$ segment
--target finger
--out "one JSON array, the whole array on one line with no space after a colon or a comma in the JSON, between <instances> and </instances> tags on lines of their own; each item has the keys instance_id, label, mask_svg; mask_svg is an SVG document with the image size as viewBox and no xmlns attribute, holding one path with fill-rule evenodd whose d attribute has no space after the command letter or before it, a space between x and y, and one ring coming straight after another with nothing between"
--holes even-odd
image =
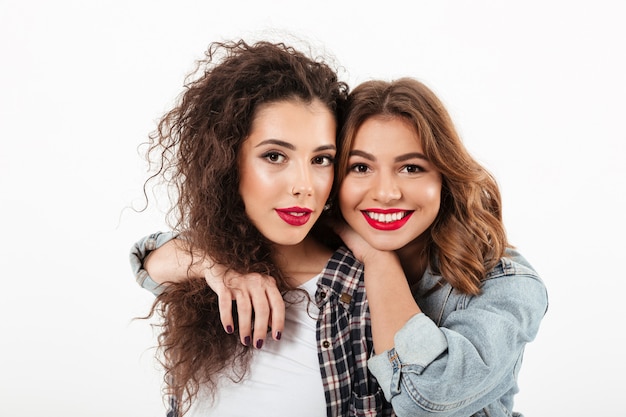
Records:
<instances>
[{"instance_id":1,"label":"finger","mask_svg":"<svg viewBox=\"0 0 626 417\"><path fill-rule=\"evenodd\" d=\"M267 290L267 297L270 307L270 324L272 331L272 337L276 340L280 340L284 329L285 315L285 306L283 298L280 292L275 286Z\"/></svg>"},{"instance_id":2,"label":"finger","mask_svg":"<svg viewBox=\"0 0 626 417\"><path fill-rule=\"evenodd\" d=\"M234 333L234 328L233 311L232 311L234 296L230 290L225 288L218 295L218 304L220 316L221 321L225 331L230 334Z\"/></svg>"},{"instance_id":3,"label":"finger","mask_svg":"<svg viewBox=\"0 0 626 417\"><path fill-rule=\"evenodd\" d=\"M254 327L253 334L254 346L259 349L263 346L267 332L270 313L270 307L265 291L258 290L251 293L252 306L254 311Z\"/></svg>"},{"instance_id":4,"label":"finger","mask_svg":"<svg viewBox=\"0 0 626 417\"><path fill-rule=\"evenodd\" d=\"M243 345L247 346L251 344L252 326L252 311L251 302L248 293L238 291L236 294L236 304L238 319L237 317L238 323L240 340Z\"/></svg>"}]
</instances>

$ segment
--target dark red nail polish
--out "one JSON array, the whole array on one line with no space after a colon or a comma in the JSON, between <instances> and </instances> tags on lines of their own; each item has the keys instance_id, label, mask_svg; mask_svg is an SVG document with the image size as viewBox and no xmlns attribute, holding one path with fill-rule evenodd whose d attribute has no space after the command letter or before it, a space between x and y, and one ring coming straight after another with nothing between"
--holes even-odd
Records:
<instances>
[{"instance_id":1,"label":"dark red nail polish","mask_svg":"<svg viewBox=\"0 0 626 417\"><path fill-rule=\"evenodd\" d=\"M277 331L276 334L276 340L280 340L281 339L282 333L279 331Z\"/></svg>"},{"instance_id":2,"label":"dark red nail polish","mask_svg":"<svg viewBox=\"0 0 626 417\"><path fill-rule=\"evenodd\" d=\"M261 349L263 345L263 341L262 339L258 339L256 343L256 347L257 349Z\"/></svg>"},{"instance_id":3,"label":"dark red nail polish","mask_svg":"<svg viewBox=\"0 0 626 417\"><path fill-rule=\"evenodd\" d=\"M244 339L244 345L247 346L249 345L251 340L250 336L246 336Z\"/></svg>"},{"instance_id":4,"label":"dark red nail polish","mask_svg":"<svg viewBox=\"0 0 626 417\"><path fill-rule=\"evenodd\" d=\"M228 325L226 328L226 332L230 334L234 333L233 332L233 329L231 325Z\"/></svg>"}]
</instances>

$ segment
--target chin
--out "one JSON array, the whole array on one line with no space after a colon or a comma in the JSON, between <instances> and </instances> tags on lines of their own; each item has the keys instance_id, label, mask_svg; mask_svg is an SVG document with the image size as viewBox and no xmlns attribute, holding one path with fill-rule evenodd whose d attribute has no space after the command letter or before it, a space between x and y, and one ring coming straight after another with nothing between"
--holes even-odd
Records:
<instances>
[{"instance_id":1,"label":"chin","mask_svg":"<svg viewBox=\"0 0 626 417\"><path fill-rule=\"evenodd\" d=\"M373 248L380 251L395 251L403 247L404 246L400 246L396 243L391 243L387 244L384 244L372 245Z\"/></svg>"},{"instance_id":2,"label":"chin","mask_svg":"<svg viewBox=\"0 0 626 417\"><path fill-rule=\"evenodd\" d=\"M397 240L399 239L386 238L382 239L378 238L379 239L365 239L370 246L375 249L381 251L394 251L399 249L405 246L406 242Z\"/></svg>"},{"instance_id":3,"label":"chin","mask_svg":"<svg viewBox=\"0 0 626 417\"><path fill-rule=\"evenodd\" d=\"M306 238L306 234L302 235L294 236L287 236L283 235L281 236L277 236L277 238L272 240L275 244L283 246L295 246L299 244Z\"/></svg>"}]
</instances>

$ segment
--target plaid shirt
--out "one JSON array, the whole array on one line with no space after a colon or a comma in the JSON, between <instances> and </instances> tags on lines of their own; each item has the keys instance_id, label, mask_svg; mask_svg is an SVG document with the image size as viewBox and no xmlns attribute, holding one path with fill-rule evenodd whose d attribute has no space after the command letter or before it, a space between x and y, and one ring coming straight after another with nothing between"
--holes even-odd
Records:
<instances>
[{"instance_id":1,"label":"plaid shirt","mask_svg":"<svg viewBox=\"0 0 626 417\"><path fill-rule=\"evenodd\" d=\"M368 304L365 295L365 287L363 279L363 266L346 247L340 247L332 256L321 274L318 284L315 300L320 310L317 326L318 356L327 405L327 417L382 417L395 416L390 403L385 400L383 392L367 367L367 361L373 353L373 345ZM176 236L170 232L164 233L158 232L143 238L131 248L130 261L137 282L144 288L156 294L162 291L143 268L143 262L148 254ZM175 398L171 400L169 416L178 416Z\"/></svg>"},{"instance_id":2,"label":"plaid shirt","mask_svg":"<svg viewBox=\"0 0 626 417\"><path fill-rule=\"evenodd\" d=\"M316 294L316 302L320 310L317 326L318 355L327 404L327 417L354 416L395 416L390 403L386 401L380 387L367 368L367 360L374 353L368 304L365 294L365 285L363 279L363 265L355 259L347 248L341 246L331 257L320 277Z\"/></svg>"}]
</instances>

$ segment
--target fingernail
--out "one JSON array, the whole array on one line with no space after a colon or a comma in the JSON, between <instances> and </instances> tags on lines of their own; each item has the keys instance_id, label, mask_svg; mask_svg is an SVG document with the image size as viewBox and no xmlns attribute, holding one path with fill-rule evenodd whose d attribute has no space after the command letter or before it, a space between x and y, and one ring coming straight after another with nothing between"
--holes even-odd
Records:
<instances>
[{"instance_id":1,"label":"fingernail","mask_svg":"<svg viewBox=\"0 0 626 417\"><path fill-rule=\"evenodd\" d=\"M230 325L229 324L226 328L226 332L230 334L234 333L233 332L233 327Z\"/></svg>"},{"instance_id":2,"label":"fingernail","mask_svg":"<svg viewBox=\"0 0 626 417\"><path fill-rule=\"evenodd\" d=\"M244 339L244 345L247 346L249 345L251 340L250 336L246 336Z\"/></svg>"},{"instance_id":3,"label":"fingernail","mask_svg":"<svg viewBox=\"0 0 626 417\"><path fill-rule=\"evenodd\" d=\"M282 335L283 334L279 331L277 331L276 334L275 338L277 339L275 340L280 340Z\"/></svg>"},{"instance_id":4,"label":"fingernail","mask_svg":"<svg viewBox=\"0 0 626 417\"><path fill-rule=\"evenodd\" d=\"M258 339L256 343L256 347L257 349L261 349L263 345L263 341L262 339Z\"/></svg>"}]
</instances>

